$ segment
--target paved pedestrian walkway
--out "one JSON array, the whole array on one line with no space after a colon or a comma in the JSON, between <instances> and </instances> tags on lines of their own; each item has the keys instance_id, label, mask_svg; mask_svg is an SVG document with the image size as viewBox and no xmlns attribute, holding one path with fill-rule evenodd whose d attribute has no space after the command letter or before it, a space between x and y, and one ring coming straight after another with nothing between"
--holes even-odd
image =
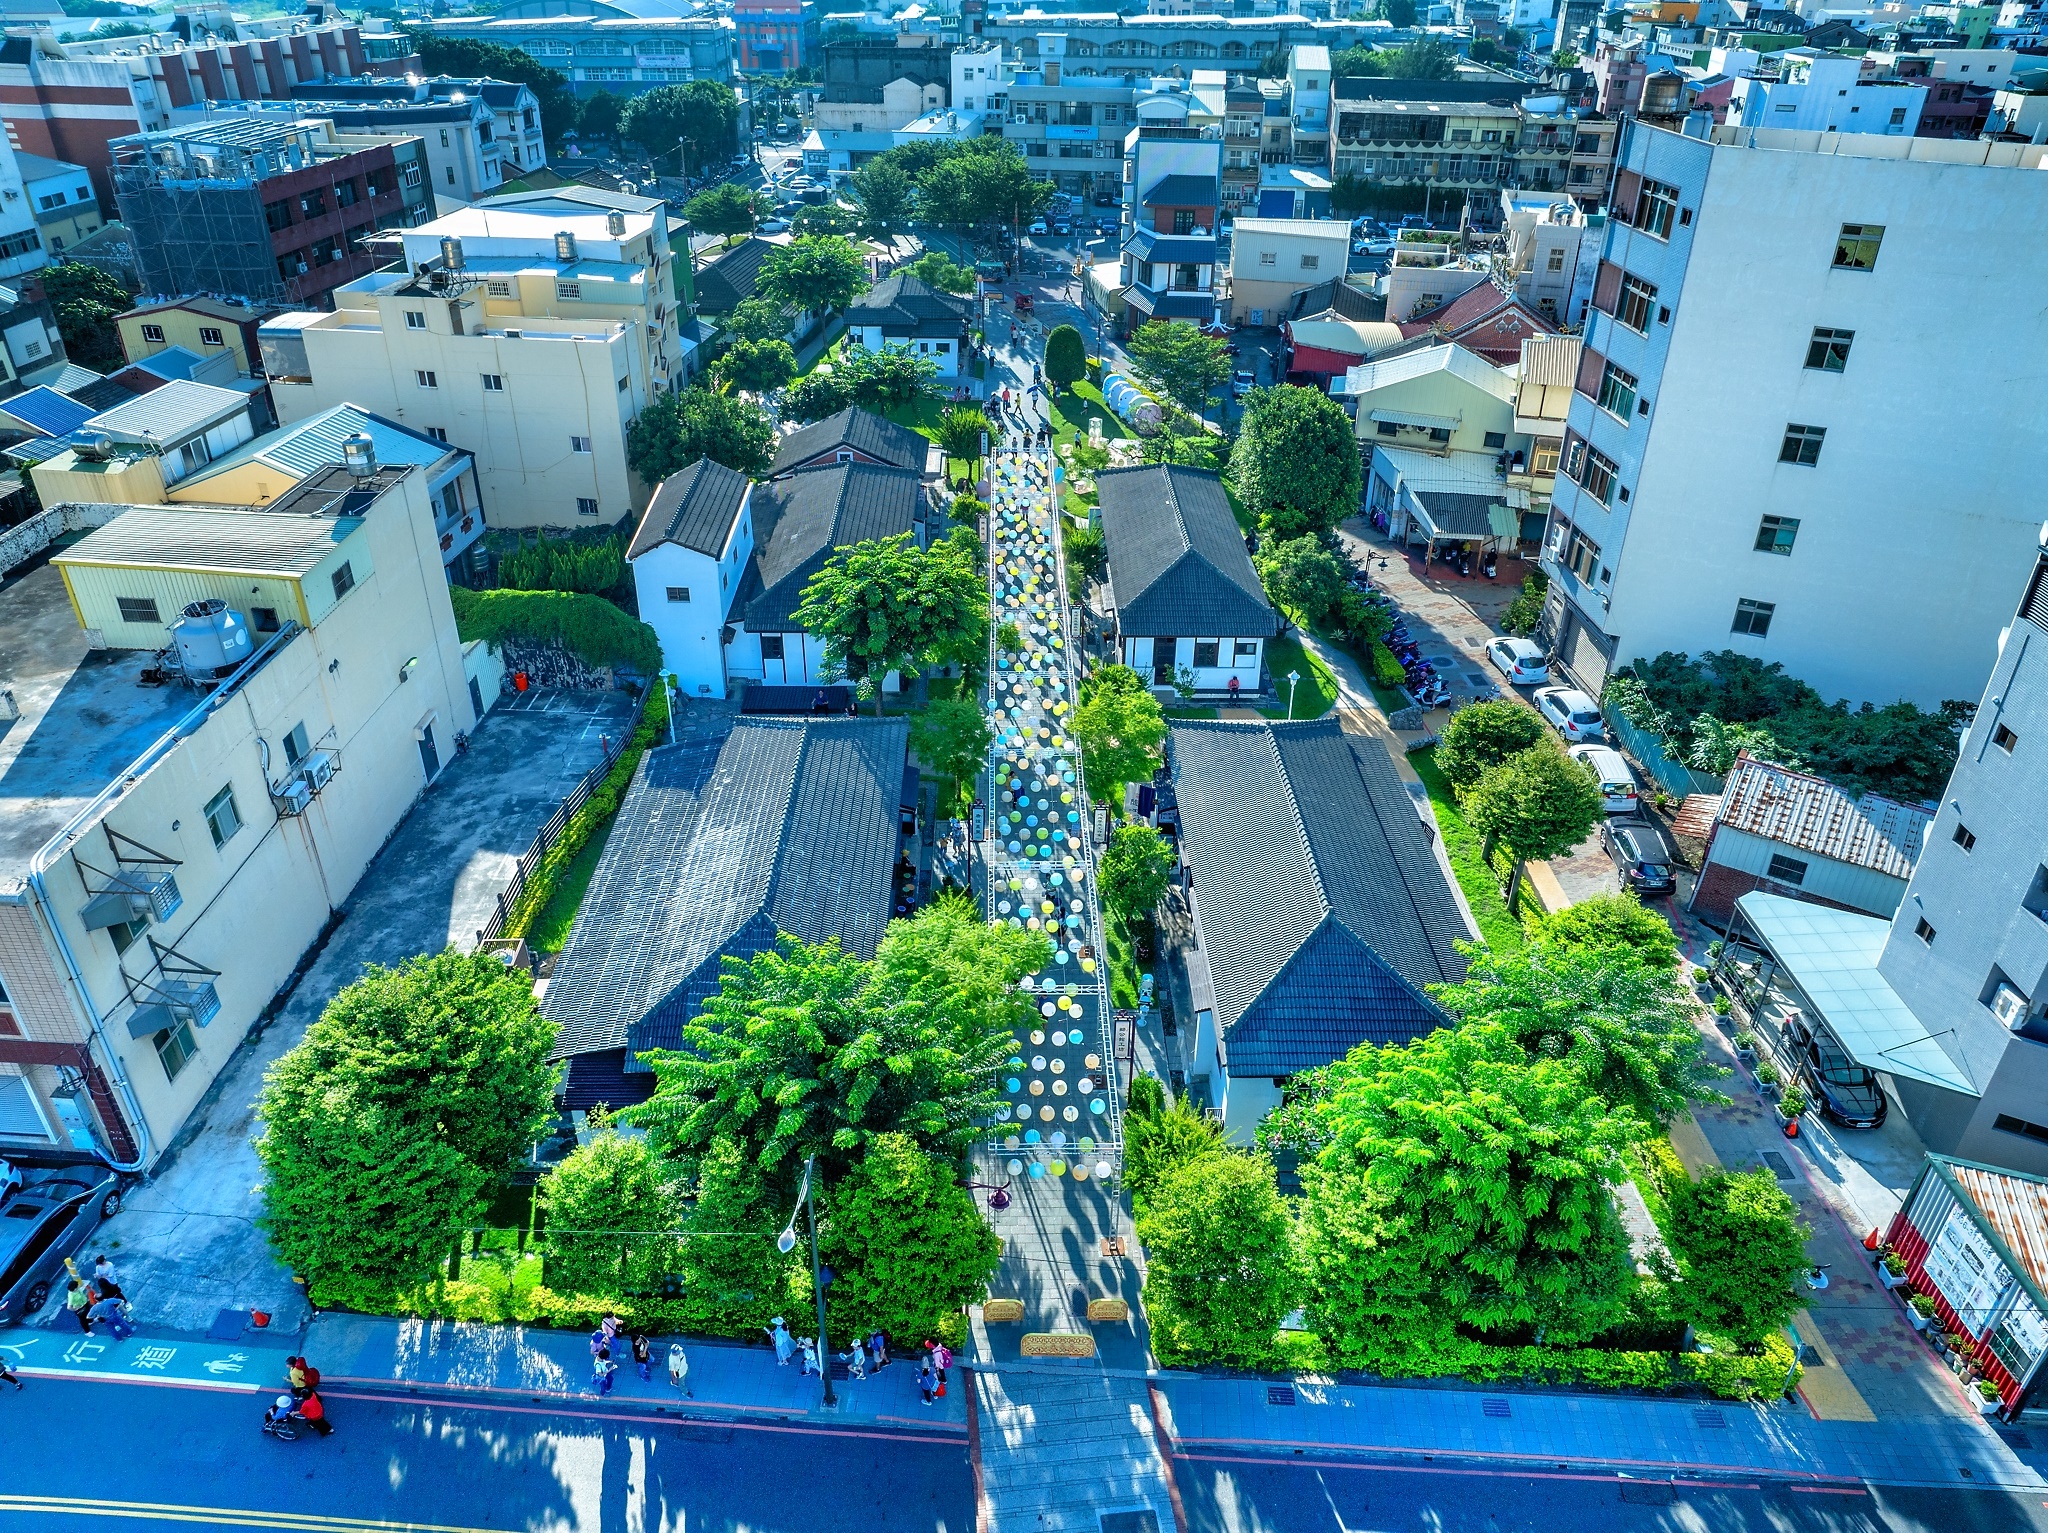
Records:
<instances>
[{"instance_id":1,"label":"paved pedestrian walkway","mask_svg":"<svg viewBox=\"0 0 2048 1533\"><path fill-rule=\"evenodd\" d=\"M303 1352L323 1373L323 1387L340 1394L419 1388L477 1396L480 1401L597 1401L587 1336L573 1332L461 1322L396 1319L324 1312L307 1329ZM666 1370L669 1337L655 1337L651 1380L641 1381L624 1343L613 1354L620 1365L606 1405L747 1418L793 1418L965 1433L965 1391L955 1388L931 1407L920 1403L917 1358L907 1353L867 1379L835 1378L836 1408L824 1408L820 1379L799 1373L797 1364L778 1365L770 1348L701 1340L686 1341L688 1395L670 1385Z\"/></svg>"},{"instance_id":2,"label":"paved pedestrian walkway","mask_svg":"<svg viewBox=\"0 0 2048 1533\"><path fill-rule=\"evenodd\" d=\"M1171 1532L1176 1526L1175 1491L1154 1420L1152 1387L1147 1379L1096 1372L1055 1374L1037 1371L978 1372L975 1376L977 1467L980 1508L977 1533L1099 1533L1119 1525L1135 1533Z\"/></svg>"}]
</instances>

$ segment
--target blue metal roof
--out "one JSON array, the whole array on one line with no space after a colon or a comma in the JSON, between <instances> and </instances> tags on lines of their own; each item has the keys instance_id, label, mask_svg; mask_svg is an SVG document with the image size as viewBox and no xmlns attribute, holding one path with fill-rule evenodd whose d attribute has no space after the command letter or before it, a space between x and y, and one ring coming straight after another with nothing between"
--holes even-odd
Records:
<instances>
[{"instance_id":1,"label":"blue metal roof","mask_svg":"<svg viewBox=\"0 0 2048 1533\"><path fill-rule=\"evenodd\" d=\"M83 425L95 412L77 401L47 386L37 386L0 403L0 411L43 435L56 437L65 435Z\"/></svg>"},{"instance_id":2,"label":"blue metal roof","mask_svg":"<svg viewBox=\"0 0 2048 1533\"><path fill-rule=\"evenodd\" d=\"M194 477L195 484L227 468L258 460L303 478L343 460L342 442L359 432L370 437L379 463L430 466L451 450L449 446L352 405L345 404L255 439L214 462Z\"/></svg>"}]
</instances>

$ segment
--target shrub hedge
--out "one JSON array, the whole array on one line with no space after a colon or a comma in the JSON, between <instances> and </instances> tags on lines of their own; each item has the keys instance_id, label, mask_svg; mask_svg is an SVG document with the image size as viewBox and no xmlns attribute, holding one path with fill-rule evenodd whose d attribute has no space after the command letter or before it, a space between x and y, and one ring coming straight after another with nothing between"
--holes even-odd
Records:
<instances>
[{"instance_id":1,"label":"shrub hedge","mask_svg":"<svg viewBox=\"0 0 2048 1533\"><path fill-rule=\"evenodd\" d=\"M460 638L464 643L480 639L499 645L509 640L557 644L589 665L621 667L648 678L660 672L661 650L653 629L599 596L558 591L476 590L451 586L450 593Z\"/></svg>"}]
</instances>

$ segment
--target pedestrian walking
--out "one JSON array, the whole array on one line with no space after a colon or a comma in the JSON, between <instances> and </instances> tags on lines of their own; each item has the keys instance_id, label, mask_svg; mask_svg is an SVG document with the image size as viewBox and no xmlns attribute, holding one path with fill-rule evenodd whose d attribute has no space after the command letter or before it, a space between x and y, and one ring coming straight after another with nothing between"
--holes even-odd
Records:
<instances>
[{"instance_id":1,"label":"pedestrian walking","mask_svg":"<svg viewBox=\"0 0 2048 1533\"><path fill-rule=\"evenodd\" d=\"M765 1328L772 1341L779 1366L786 1366L795 1348L795 1344L788 1331L783 1317L775 1316L769 1327Z\"/></svg>"},{"instance_id":2,"label":"pedestrian walking","mask_svg":"<svg viewBox=\"0 0 2048 1533\"><path fill-rule=\"evenodd\" d=\"M4 1357L0 1357L0 1382L11 1382L18 1392L24 1387L18 1375L13 1371Z\"/></svg>"},{"instance_id":3,"label":"pedestrian walking","mask_svg":"<svg viewBox=\"0 0 2048 1533\"><path fill-rule=\"evenodd\" d=\"M613 1360L608 1347L602 1347L595 1356L593 1366L593 1383L599 1396L607 1395L612 1387L617 1366Z\"/></svg>"},{"instance_id":4,"label":"pedestrian walking","mask_svg":"<svg viewBox=\"0 0 2048 1533\"><path fill-rule=\"evenodd\" d=\"M935 1382L935 1377L928 1361L921 1368L918 1380L923 1404L930 1405L934 1399L933 1389Z\"/></svg>"},{"instance_id":5,"label":"pedestrian walking","mask_svg":"<svg viewBox=\"0 0 2048 1533\"><path fill-rule=\"evenodd\" d=\"M88 1311L88 1318L95 1323L104 1323L109 1327L116 1341L123 1341L133 1334L133 1328L125 1312L123 1299L116 1293L97 1300Z\"/></svg>"},{"instance_id":6,"label":"pedestrian walking","mask_svg":"<svg viewBox=\"0 0 2048 1533\"><path fill-rule=\"evenodd\" d=\"M694 1398L688 1387L688 1360L681 1343L673 1343L669 1346L667 1359L669 1379L672 1387L681 1390L687 1398Z\"/></svg>"},{"instance_id":7,"label":"pedestrian walking","mask_svg":"<svg viewBox=\"0 0 2048 1533\"><path fill-rule=\"evenodd\" d=\"M943 1395L948 1371L954 1356L942 1340L934 1345L932 1357L936 1372L939 1388L938 1393Z\"/></svg>"},{"instance_id":8,"label":"pedestrian walking","mask_svg":"<svg viewBox=\"0 0 2048 1533\"><path fill-rule=\"evenodd\" d=\"M103 1297L109 1296L125 1298L125 1294L118 1282L114 1265L106 1254L102 1253L95 1260L92 1277L93 1285Z\"/></svg>"},{"instance_id":9,"label":"pedestrian walking","mask_svg":"<svg viewBox=\"0 0 2048 1533\"><path fill-rule=\"evenodd\" d=\"M326 1415L323 1402L317 1393L310 1393L298 1404L297 1413L323 1438L331 1434L333 1429Z\"/></svg>"},{"instance_id":10,"label":"pedestrian walking","mask_svg":"<svg viewBox=\"0 0 2048 1533\"><path fill-rule=\"evenodd\" d=\"M92 1326L88 1311L92 1300L88 1286L75 1277L67 1280L66 1306L82 1333L91 1334Z\"/></svg>"},{"instance_id":11,"label":"pedestrian walking","mask_svg":"<svg viewBox=\"0 0 2048 1533\"><path fill-rule=\"evenodd\" d=\"M888 1340L885 1332L879 1329L869 1337L869 1345L873 1358L873 1368L877 1371L888 1366L891 1360L888 1351Z\"/></svg>"},{"instance_id":12,"label":"pedestrian walking","mask_svg":"<svg viewBox=\"0 0 2048 1533\"><path fill-rule=\"evenodd\" d=\"M823 1370L820 1364L820 1351L817 1339L810 1337L804 1337L801 1342L802 1360L800 1364L800 1373L807 1374L815 1373L822 1376Z\"/></svg>"},{"instance_id":13,"label":"pedestrian walking","mask_svg":"<svg viewBox=\"0 0 2048 1533\"><path fill-rule=\"evenodd\" d=\"M652 1346L648 1338L642 1333L636 1331L632 1336L630 1344L632 1356L637 1366L639 1376L643 1382L651 1380L651 1366Z\"/></svg>"},{"instance_id":14,"label":"pedestrian walking","mask_svg":"<svg viewBox=\"0 0 2048 1533\"><path fill-rule=\"evenodd\" d=\"M847 1363L849 1380L864 1380L867 1376L867 1356L864 1342L857 1338L847 1354L841 1354L841 1360Z\"/></svg>"}]
</instances>

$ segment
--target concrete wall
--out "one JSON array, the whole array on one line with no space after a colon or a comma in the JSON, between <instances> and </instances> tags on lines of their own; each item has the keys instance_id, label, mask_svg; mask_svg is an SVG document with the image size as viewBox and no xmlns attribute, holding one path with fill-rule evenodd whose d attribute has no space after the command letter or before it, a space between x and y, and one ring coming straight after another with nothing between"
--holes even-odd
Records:
<instances>
[{"instance_id":1,"label":"concrete wall","mask_svg":"<svg viewBox=\"0 0 2048 1533\"><path fill-rule=\"evenodd\" d=\"M1907 885L1905 880L1778 842L1724 824L1715 829L1708 853L1709 864L1766 879L1773 856L1794 859L1807 865L1803 881L1795 886L1773 880L1771 892L1859 911L1888 919L1896 912Z\"/></svg>"},{"instance_id":2,"label":"concrete wall","mask_svg":"<svg viewBox=\"0 0 2048 1533\"><path fill-rule=\"evenodd\" d=\"M1174 640L1173 668L1176 674L1184 668L1193 672L1198 692L1225 692L1234 678L1244 693L1255 693L1258 689L1265 641L1261 638L1220 637L1216 639L1183 637ZM1126 635L1122 640L1123 662L1150 679L1162 657L1160 651L1164 639ZM1218 665L1198 667L1193 663L1196 643L1217 643ZM1240 645L1250 646L1249 652L1241 656L1237 652ZM1285 691L1285 678L1276 678L1276 683Z\"/></svg>"},{"instance_id":3,"label":"concrete wall","mask_svg":"<svg viewBox=\"0 0 2048 1533\"><path fill-rule=\"evenodd\" d=\"M676 684L685 696L726 696L726 679L720 631L725 621L729 594L720 592L719 563L701 552L664 542L635 559L632 565L639 610L661 641L663 669L678 678ZM673 601L668 594L671 587L688 591L688 600Z\"/></svg>"}]
</instances>

